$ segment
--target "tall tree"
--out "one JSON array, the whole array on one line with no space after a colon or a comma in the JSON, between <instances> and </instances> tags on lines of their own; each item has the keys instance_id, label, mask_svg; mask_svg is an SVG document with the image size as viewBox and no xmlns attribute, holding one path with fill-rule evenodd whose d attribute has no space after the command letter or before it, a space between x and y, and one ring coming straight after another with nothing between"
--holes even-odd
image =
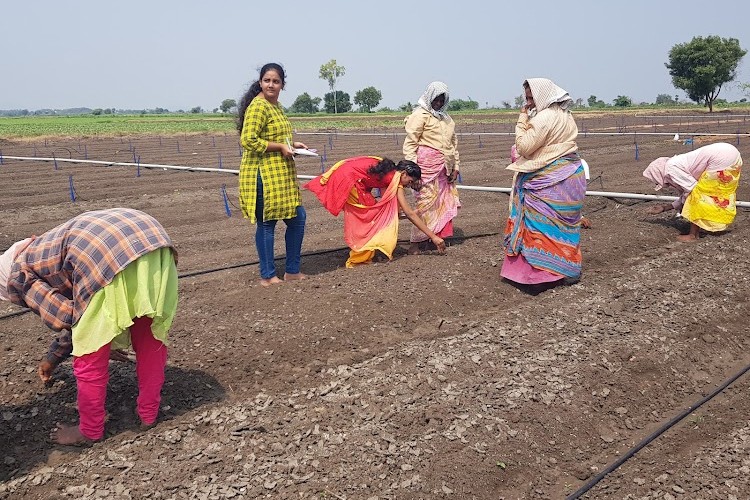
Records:
<instances>
[{"instance_id":1,"label":"tall tree","mask_svg":"<svg viewBox=\"0 0 750 500\"><path fill-rule=\"evenodd\" d=\"M382 92L371 86L357 92L354 97L354 103L358 105L362 111L370 113L382 100Z\"/></svg>"},{"instance_id":2,"label":"tall tree","mask_svg":"<svg viewBox=\"0 0 750 500\"><path fill-rule=\"evenodd\" d=\"M328 63L321 65L319 73L319 78L326 80L328 82L330 90L336 95L336 84L339 77L344 76L346 67L338 65L336 60L332 59ZM337 113L336 98L334 101L334 114Z\"/></svg>"},{"instance_id":3,"label":"tall tree","mask_svg":"<svg viewBox=\"0 0 750 500\"><path fill-rule=\"evenodd\" d=\"M691 41L673 46L669 53L669 63L665 63L670 75L674 86L685 91L690 99L698 103L703 102L708 106L710 112L713 112L713 104L720 92L723 85L735 79L737 66L742 58L747 52L741 48L737 39L733 38L722 38L716 35L704 37L694 37Z\"/></svg>"}]
</instances>

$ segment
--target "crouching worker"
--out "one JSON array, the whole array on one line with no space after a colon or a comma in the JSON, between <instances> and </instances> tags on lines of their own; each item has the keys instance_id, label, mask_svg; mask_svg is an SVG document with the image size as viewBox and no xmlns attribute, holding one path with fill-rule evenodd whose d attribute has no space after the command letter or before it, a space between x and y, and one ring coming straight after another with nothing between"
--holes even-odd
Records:
<instances>
[{"instance_id":1,"label":"crouching worker","mask_svg":"<svg viewBox=\"0 0 750 500\"><path fill-rule=\"evenodd\" d=\"M176 253L170 238L159 222L147 214L133 209L116 208L83 213L39 236L25 239L14 244L0 257L0 298L31 309L54 331L70 330L70 336L60 335L39 367L39 374L43 381L49 381L56 366L71 353L74 357L73 370L77 385L79 425L58 424L49 437L58 444L83 444L103 439L104 433L106 395L111 351L132 346L135 353L139 393L136 408L142 427L154 426L158 414L167 358L167 335L176 313L177 299Z\"/></svg>"},{"instance_id":2,"label":"crouching worker","mask_svg":"<svg viewBox=\"0 0 750 500\"><path fill-rule=\"evenodd\" d=\"M420 189L421 169L416 163L406 160L395 163L390 159L373 156L361 156L342 160L333 165L328 171L302 186L314 193L329 212L335 216L344 210L344 238L351 251L345 267L351 268L357 265L371 262L378 250L390 260L397 245L399 225L399 209L421 231L429 237L440 254L445 252L445 241L433 232L424 221L410 206L404 195L404 187ZM376 188L381 191L381 198L377 200L371 191Z\"/></svg>"},{"instance_id":3,"label":"crouching worker","mask_svg":"<svg viewBox=\"0 0 750 500\"><path fill-rule=\"evenodd\" d=\"M710 232L720 232L726 230L736 217L736 191L738 187L743 162L739 151L731 144L720 142L704 146L687 153L657 158L644 170L643 175L654 183L656 190L660 190L665 186L674 187L681 196L671 204L660 204L650 207L646 213L653 215L674 209L679 211L684 218L691 223L689 233L677 236L678 241L693 242L698 240L701 229Z\"/></svg>"}]
</instances>

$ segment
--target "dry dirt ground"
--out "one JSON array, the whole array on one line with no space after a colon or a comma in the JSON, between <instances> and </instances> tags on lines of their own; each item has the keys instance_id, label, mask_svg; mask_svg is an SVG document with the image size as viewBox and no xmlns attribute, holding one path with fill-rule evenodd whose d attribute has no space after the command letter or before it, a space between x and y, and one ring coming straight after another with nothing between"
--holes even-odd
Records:
<instances>
[{"instance_id":1,"label":"dry dirt ground","mask_svg":"<svg viewBox=\"0 0 750 500\"><path fill-rule=\"evenodd\" d=\"M584 210L595 226L583 232L584 273L579 283L530 296L499 279L502 231L507 215L506 195L461 190L463 207L456 221L457 235L445 255L406 256L404 240L393 261L346 270L341 221L329 215L308 192L303 197L308 216L302 269L311 279L266 289L259 286L252 227L238 213L236 177L229 173L184 172L127 167L9 160L8 156L73 158L214 167L238 168L239 154L236 135L0 141L4 161L0 168L0 249L21 238L44 231L83 211L124 205L149 212L164 224L180 251L180 310L171 334L170 356L159 425L138 433L132 415L136 390L133 365L113 362L107 406L111 417L106 440L84 449L57 447L46 438L56 421L75 421L75 385L69 362L57 369L54 386L43 388L34 371L52 336L37 317L4 302L0 309L0 498L186 498L467 499L566 498L750 363L748 328L750 216L741 210L731 231L690 244L678 244L674 237L688 226L670 215L646 216L647 203L590 196ZM746 375L673 426L592 487L583 498L623 499L750 498L750 382ZM692 146L668 137L644 135L648 131L748 133L745 117L579 117L580 150L591 166L593 190L654 193L640 173L652 158L688 151ZM464 185L508 186L509 122L459 126ZM400 158L399 129L363 135L327 134L296 137L326 153L325 166L350 155L375 154ZM320 173L320 159L299 159L300 174ZM750 138L742 137L738 148L750 159ZM750 201L750 189L745 178L738 199ZM627 135L597 137L596 131L621 131ZM696 137L694 147L710 140Z\"/></svg>"}]
</instances>

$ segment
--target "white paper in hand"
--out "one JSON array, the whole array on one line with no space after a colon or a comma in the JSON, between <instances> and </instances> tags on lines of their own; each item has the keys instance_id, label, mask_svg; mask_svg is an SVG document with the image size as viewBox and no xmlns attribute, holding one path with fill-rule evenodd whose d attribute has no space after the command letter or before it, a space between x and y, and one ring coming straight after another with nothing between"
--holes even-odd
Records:
<instances>
[{"instance_id":1,"label":"white paper in hand","mask_svg":"<svg viewBox=\"0 0 750 500\"><path fill-rule=\"evenodd\" d=\"M295 148L293 150L295 157L296 155L305 156L318 156L317 151L313 149L309 149Z\"/></svg>"}]
</instances>

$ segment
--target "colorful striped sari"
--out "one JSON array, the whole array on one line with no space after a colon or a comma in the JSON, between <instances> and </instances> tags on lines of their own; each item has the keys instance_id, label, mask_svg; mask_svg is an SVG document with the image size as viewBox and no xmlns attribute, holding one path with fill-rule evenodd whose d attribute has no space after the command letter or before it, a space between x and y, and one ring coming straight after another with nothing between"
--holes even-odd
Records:
<instances>
[{"instance_id":1,"label":"colorful striped sari","mask_svg":"<svg viewBox=\"0 0 750 500\"><path fill-rule=\"evenodd\" d=\"M421 178L422 190L415 192L416 212L433 232L442 238L453 236L453 227L452 220L456 217L460 203L456 186L448 182L445 158L441 151L427 146L419 146L417 152L417 163L421 170ZM428 236L413 225L411 232L410 241L416 243L429 240Z\"/></svg>"},{"instance_id":2,"label":"colorful striped sari","mask_svg":"<svg viewBox=\"0 0 750 500\"><path fill-rule=\"evenodd\" d=\"M335 215L344 210L344 240L351 250L345 267L351 268L358 264L369 263L375 255L375 251L380 251L390 259L397 244L399 226L397 193L400 186L401 172L394 171L389 182L387 176L383 180L380 200L374 199L367 186L378 184L366 171L382 159L375 157L358 157L343 160L335 164L325 173L315 178L303 186L314 193L326 209Z\"/></svg>"},{"instance_id":3,"label":"colorful striped sari","mask_svg":"<svg viewBox=\"0 0 750 500\"><path fill-rule=\"evenodd\" d=\"M533 284L555 281L565 277L577 278L581 275L580 227L581 212L586 189L584 170L578 155L574 154L556 160L539 170L527 173L518 173L514 183L510 208L510 214L506 227L504 240L506 255L501 272L502 276L518 283Z\"/></svg>"},{"instance_id":4,"label":"colorful striped sari","mask_svg":"<svg viewBox=\"0 0 750 500\"><path fill-rule=\"evenodd\" d=\"M739 183L742 164L741 155L733 164L722 170L704 171L696 185L686 198L681 215L704 230L714 232L726 230L728 225L732 223L736 215L736 193Z\"/></svg>"}]
</instances>

